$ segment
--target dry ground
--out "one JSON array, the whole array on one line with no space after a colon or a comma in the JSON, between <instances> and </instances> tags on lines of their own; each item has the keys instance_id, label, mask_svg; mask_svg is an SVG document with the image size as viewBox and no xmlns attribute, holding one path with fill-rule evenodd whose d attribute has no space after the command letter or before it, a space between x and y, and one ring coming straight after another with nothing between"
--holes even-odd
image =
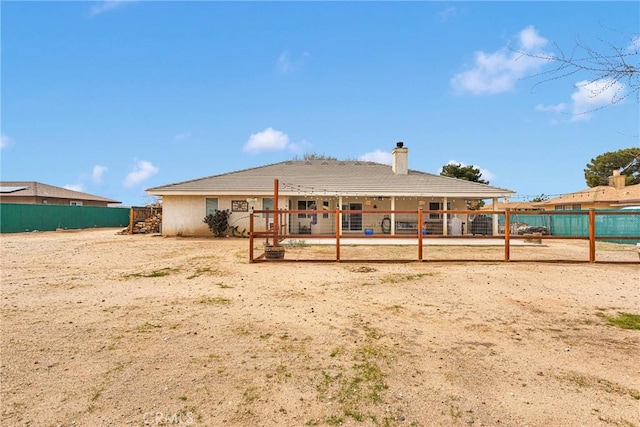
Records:
<instances>
[{"instance_id":1,"label":"dry ground","mask_svg":"<svg viewBox=\"0 0 640 427\"><path fill-rule=\"evenodd\" d=\"M269 426L336 425L379 426L640 426L640 379L638 359L640 331L610 326L605 319L621 312L640 314L640 265L505 263L409 263L387 264L343 263L248 263L248 239L165 238L145 235L117 235L117 229L1 235L1 426L122 426L126 425ZM303 247L290 250L292 255L324 251L328 248ZM460 255L474 248L451 247L440 250ZM563 256L570 255L572 244L566 243L557 249Z\"/></svg>"}]
</instances>

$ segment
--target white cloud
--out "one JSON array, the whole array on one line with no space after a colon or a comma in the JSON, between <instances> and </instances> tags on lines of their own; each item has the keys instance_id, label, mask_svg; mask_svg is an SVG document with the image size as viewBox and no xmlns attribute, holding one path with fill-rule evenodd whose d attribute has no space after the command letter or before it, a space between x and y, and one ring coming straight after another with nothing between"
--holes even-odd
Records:
<instances>
[{"instance_id":1,"label":"white cloud","mask_svg":"<svg viewBox=\"0 0 640 427\"><path fill-rule=\"evenodd\" d=\"M291 58L288 51L284 51L278 56L276 67L279 72L285 74L292 72L304 66L305 62L310 56L309 52L304 52L296 59Z\"/></svg>"},{"instance_id":2,"label":"white cloud","mask_svg":"<svg viewBox=\"0 0 640 427\"><path fill-rule=\"evenodd\" d=\"M625 89L625 85L611 79L602 79L590 82L588 81L581 81L575 84L576 90L571 96L573 104L572 109L573 115L570 121L584 121L590 119L593 111L616 102L620 102L624 95Z\"/></svg>"},{"instance_id":3,"label":"white cloud","mask_svg":"<svg viewBox=\"0 0 640 427\"><path fill-rule=\"evenodd\" d=\"M288 52L285 51L279 55L277 62L277 68L279 72L285 73L289 72L291 68L291 63Z\"/></svg>"},{"instance_id":4,"label":"white cloud","mask_svg":"<svg viewBox=\"0 0 640 427\"><path fill-rule=\"evenodd\" d=\"M495 180L496 176L496 175L487 169L479 167L478 168L480 171L482 180L489 181L489 182Z\"/></svg>"},{"instance_id":5,"label":"white cloud","mask_svg":"<svg viewBox=\"0 0 640 427\"><path fill-rule=\"evenodd\" d=\"M79 183L77 184L68 184L64 186L64 188L70 190L74 191L83 192L83 184Z\"/></svg>"},{"instance_id":6,"label":"white cloud","mask_svg":"<svg viewBox=\"0 0 640 427\"><path fill-rule=\"evenodd\" d=\"M446 22L451 18L459 13L458 9L456 7L450 6L444 9L438 13L439 18L441 22Z\"/></svg>"},{"instance_id":7,"label":"white cloud","mask_svg":"<svg viewBox=\"0 0 640 427\"><path fill-rule=\"evenodd\" d=\"M540 36L534 26L528 26L519 33L519 40L521 44L522 49L526 52L536 51L542 48L547 44L548 40L545 38Z\"/></svg>"},{"instance_id":8,"label":"white cloud","mask_svg":"<svg viewBox=\"0 0 640 427\"><path fill-rule=\"evenodd\" d=\"M392 161L392 154L388 152L385 152L381 150L374 150L376 151L366 153L358 158L360 160L365 161L369 161L384 164L391 165Z\"/></svg>"},{"instance_id":9,"label":"white cloud","mask_svg":"<svg viewBox=\"0 0 640 427\"><path fill-rule=\"evenodd\" d=\"M93 169L92 174L92 178L93 182L98 184L102 182L102 178L105 172L106 173L108 169L109 168L100 165L96 165Z\"/></svg>"},{"instance_id":10,"label":"white cloud","mask_svg":"<svg viewBox=\"0 0 640 427\"><path fill-rule=\"evenodd\" d=\"M89 12L91 16L95 16L111 11L115 10L122 7L127 4L128 4L133 2L137 0L106 0L99 3L91 7Z\"/></svg>"},{"instance_id":11,"label":"white cloud","mask_svg":"<svg viewBox=\"0 0 640 427\"><path fill-rule=\"evenodd\" d=\"M298 154L309 151L313 145L308 142L305 140L300 141L302 142L296 143L290 143L287 147L287 149L291 152Z\"/></svg>"},{"instance_id":12,"label":"white cloud","mask_svg":"<svg viewBox=\"0 0 640 427\"><path fill-rule=\"evenodd\" d=\"M640 35L637 35L633 37L628 47L627 48L629 51L636 52L640 49Z\"/></svg>"},{"instance_id":13,"label":"white cloud","mask_svg":"<svg viewBox=\"0 0 640 427\"><path fill-rule=\"evenodd\" d=\"M289 137L282 132L269 127L263 131L251 135L249 139L245 144L242 151L249 153L258 153L264 151L275 151L284 150L289 147Z\"/></svg>"},{"instance_id":14,"label":"white cloud","mask_svg":"<svg viewBox=\"0 0 640 427\"><path fill-rule=\"evenodd\" d=\"M475 60L473 66L468 70L455 75L451 80L452 87L461 92L469 92L475 95L494 94L505 92L513 89L516 81L526 75L536 71L545 64L548 60L528 55L533 55L552 58L551 54L540 51L549 41L539 35L534 26L528 26L519 33L517 38L518 46L514 51L506 47L492 53L488 53L481 51L475 53Z\"/></svg>"},{"instance_id":15,"label":"white cloud","mask_svg":"<svg viewBox=\"0 0 640 427\"><path fill-rule=\"evenodd\" d=\"M146 180L159 172L159 168L155 166L150 162L142 160L137 162L133 169L126 177L124 183L124 187L128 188L132 187Z\"/></svg>"},{"instance_id":16,"label":"white cloud","mask_svg":"<svg viewBox=\"0 0 640 427\"><path fill-rule=\"evenodd\" d=\"M192 135L190 132L185 132L175 135L174 140L177 141L182 141L190 139Z\"/></svg>"},{"instance_id":17,"label":"white cloud","mask_svg":"<svg viewBox=\"0 0 640 427\"><path fill-rule=\"evenodd\" d=\"M552 105L546 105L540 104L536 105L535 109L536 111L545 112L561 113L567 110L568 106L566 103L558 103L560 104Z\"/></svg>"},{"instance_id":18,"label":"white cloud","mask_svg":"<svg viewBox=\"0 0 640 427\"><path fill-rule=\"evenodd\" d=\"M4 134L0 134L0 149L6 148L7 147L11 144L12 140L8 136Z\"/></svg>"}]
</instances>

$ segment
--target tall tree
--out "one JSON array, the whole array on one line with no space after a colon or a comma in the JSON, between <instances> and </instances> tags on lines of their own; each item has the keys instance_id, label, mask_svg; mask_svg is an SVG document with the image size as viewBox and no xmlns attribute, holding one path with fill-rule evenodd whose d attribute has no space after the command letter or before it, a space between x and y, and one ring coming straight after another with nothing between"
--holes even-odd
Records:
<instances>
[{"instance_id":1,"label":"tall tree","mask_svg":"<svg viewBox=\"0 0 640 427\"><path fill-rule=\"evenodd\" d=\"M628 97L635 98L635 102L640 102L640 36L634 35L628 39L626 45L618 46L600 39L602 46L596 47L585 44L578 39L571 51L566 52L556 44L557 53L533 53L518 51L522 56L539 59L551 63L553 68L535 75L542 78L538 85L553 80L571 77L577 74L585 75L588 79L581 84L588 88L592 96L596 97L601 95L610 96L610 104L616 104Z\"/></svg>"},{"instance_id":2,"label":"tall tree","mask_svg":"<svg viewBox=\"0 0 640 427\"><path fill-rule=\"evenodd\" d=\"M547 195L543 193L531 199L531 202L543 202L547 200L549 200L549 196L547 196Z\"/></svg>"},{"instance_id":3,"label":"tall tree","mask_svg":"<svg viewBox=\"0 0 640 427\"><path fill-rule=\"evenodd\" d=\"M443 166L440 175L444 176L451 177L484 184L489 184L489 181L482 179L482 174L479 169L471 165L465 166L459 163L450 163Z\"/></svg>"},{"instance_id":4,"label":"tall tree","mask_svg":"<svg viewBox=\"0 0 640 427\"><path fill-rule=\"evenodd\" d=\"M619 170L625 168L621 171L625 178L626 185L640 184L640 147L633 147L612 152L607 152L597 156L590 161L584 170L586 183L589 187L593 187L603 185L608 185L609 179L614 170Z\"/></svg>"}]
</instances>

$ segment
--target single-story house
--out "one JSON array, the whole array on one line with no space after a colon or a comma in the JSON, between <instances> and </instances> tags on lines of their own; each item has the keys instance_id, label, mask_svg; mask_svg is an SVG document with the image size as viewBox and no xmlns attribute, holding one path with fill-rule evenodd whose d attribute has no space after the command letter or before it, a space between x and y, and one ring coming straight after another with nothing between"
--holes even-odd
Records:
<instances>
[{"instance_id":1,"label":"single-story house","mask_svg":"<svg viewBox=\"0 0 640 427\"><path fill-rule=\"evenodd\" d=\"M371 216L371 224L360 214L344 214L345 210L378 210L382 211L419 210L466 210L466 200L497 200L513 195L514 191L483 184L408 169L408 150L400 141L392 151L392 166L373 162L322 159L306 160L293 160L146 189L148 194L162 197L163 212L162 234L166 236L204 236L212 234L202 219L216 210L231 210L229 223L241 230L249 230L249 214L254 210L269 210L274 208L275 183L278 182L278 209L327 211L319 215L299 213L291 215L283 232L290 234L319 234L335 232L336 218L330 212L342 209L340 224L343 235L360 233L370 226L388 234L399 234L403 231L416 233L416 216L404 218L393 217L395 221L390 221L390 215ZM432 233L447 234L448 215L431 213L424 224ZM255 225L256 231L269 229L272 225L271 219L262 215Z\"/></svg>"},{"instance_id":2,"label":"single-story house","mask_svg":"<svg viewBox=\"0 0 640 427\"><path fill-rule=\"evenodd\" d=\"M99 206L106 207L112 204L120 204L121 202L116 200L81 192L66 189L33 181L0 181L0 203L31 204L65 205L78 206Z\"/></svg>"},{"instance_id":3,"label":"single-story house","mask_svg":"<svg viewBox=\"0 0 640 427\"><path fill-rule=\"evenodd\" d=\"M598 186L565 195L534 204L534 206L547 210L577 210L600 209L617 209L629 206L635 206L640 205L640 184L625 186L625 176L620 174L620 170L614 170L612 175L609 179L609 185L605 186Z\"/></svg>"}]
</instances>

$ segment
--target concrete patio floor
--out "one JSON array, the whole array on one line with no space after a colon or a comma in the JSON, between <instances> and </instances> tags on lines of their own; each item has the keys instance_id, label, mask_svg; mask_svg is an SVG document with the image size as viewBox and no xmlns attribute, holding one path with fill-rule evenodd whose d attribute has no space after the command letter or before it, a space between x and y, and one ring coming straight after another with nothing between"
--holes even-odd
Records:
<instances>
[{"instance_id":1,"label":"concrete patio floor","mask_svg":"<svg viewBox=\"0 0 640 427\"><path fill-rule=\"evenodd\" d=\"M504 246L504 238L499 238L423 238L423 246ZM345 237L340 239L340 245L395 245L397 246L408 245L418 246L418 238L369 238ZM296 239L285 239L282 243L283 245L292 244L296 242L303 242L309 245L336 245L336 239L328 239L308 238L307 237ZM510 246L540 246L542 244L526 242L521 239L510 239Z\"/></svg>"}]
</instances>

